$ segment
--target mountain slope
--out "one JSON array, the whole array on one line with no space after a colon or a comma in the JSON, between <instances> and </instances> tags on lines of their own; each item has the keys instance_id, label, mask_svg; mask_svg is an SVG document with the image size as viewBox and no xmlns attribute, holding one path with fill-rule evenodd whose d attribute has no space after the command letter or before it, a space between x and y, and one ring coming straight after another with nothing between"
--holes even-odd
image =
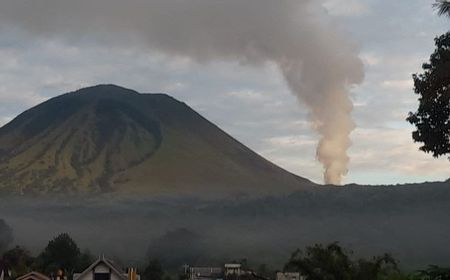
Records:
<instances>
[{"instance_id":1,"label":"mountain slope","mask_svg":"<svg viewBox=\"0 0 450 280\"><path fill-rule=\"evenodd\" d=\"M310 181L296 176L272 164L238 142L184 104L164 94L142 94L113 85L101 85L83 89L51 99L23 113L0 129L0 190L5 192L38 194L47 193L65 193L118 192L160 194L198 193L227 194L240 192L256 194L286 192L313 185Z\"/></svg>"}]
</instances>

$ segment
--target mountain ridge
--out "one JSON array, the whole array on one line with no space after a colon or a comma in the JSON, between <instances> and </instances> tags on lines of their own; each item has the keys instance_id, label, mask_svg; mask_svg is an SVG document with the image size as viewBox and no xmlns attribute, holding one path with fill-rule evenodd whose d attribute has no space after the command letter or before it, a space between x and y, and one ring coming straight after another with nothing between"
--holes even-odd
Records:
<instances>
[{"instance_id":1,"label":"mountain ridge","mask_svg":"<svg viewBox=\"0 0 450 280\"><path fill-rule=\"evenodd\" d=\"M24 112L0 129L0 190L20 194L125 192L138 193L194 193L201 192L224 193L283 193L315 185L308 180L290 173L271 163L246 147L183 103L166 94L142 94L132 90L109 84L84 88L52 98Z\"/></svg>"}]
</instances>

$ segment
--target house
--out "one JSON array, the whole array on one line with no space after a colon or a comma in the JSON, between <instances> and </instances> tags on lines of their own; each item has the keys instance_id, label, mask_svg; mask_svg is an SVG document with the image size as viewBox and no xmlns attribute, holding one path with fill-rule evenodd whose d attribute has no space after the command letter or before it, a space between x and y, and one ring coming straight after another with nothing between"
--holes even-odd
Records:
<instances>
[{"instance_id":1,"label":"house","mask_svg":"<svg viewBox=\"0 0 450 280\"><path fill-rule=\"evenodd\" d=\"M187 266L189 265L184 266L186 275L189 280L214 280L235 279L239 279L244 273L241 268L241 264L231 263L225 265L222 267L193 267Z\"/></svg>"},{"instance_id":2,"label":"house","mask_svg":"<svg viewBox=\"0 0 450 280\"><path fill-rule=\"evenodd\" d=\"M241 268L241 264L233 263L231 264L225 264L224 267L224 274L225 278L232 277L232 276L237 277L241 276L242 273Z\"/></svg>"},{"instance_id":3,"label":"house","mask_svg":"<svg viewBox=\"0 0 450 280\"><path fill-rule=\"evenodd\" d=\"M306 280L306 277L301 275L299 272L277 272L276 276L276 280Z\"/></svg>"},{"instance_id":4,"label":"house","mask_svg":"<svg viewBox=\"0 0 450 280\"><path fill-rule=\"evenodd\" d=\"M45 275L35 271L33 271L31 272L26 274L15 279L18 280L51 280L51 278Z\"/></svg>"},{"instance_id":5,"label":"house","mask_svg":"<svg viewBox=\"0 0 450 280\"><path fill-rule=\"evenodd\" d=\"M188 267L187 270L189 280L223 280L223 268L221 267Z\"/></svg>"},{"instance_id":6,"label":"house","mask_svg":"<svg viewBox=\"0 0 450 280\"><path fill-rule=\"evenodd\" d=\"M114 264L112 261L105 259L103 255L96 261L92 264L84 271L80 273L76 273L72 276L74 280L140 280L140 276L137 274L136 269L132 268L128 269L128 272L125 272Z\"/></svg>"},{"instance_id":7,"label":"house","mask_svg":"<svg viewBox=\"0 0 450 280\"><path fill-rule=\"evenodd\" d=\"M0 260L0 280L7 280L11 279L11 272L8 265L1 259Z\"/></svg>"}]
</instances>

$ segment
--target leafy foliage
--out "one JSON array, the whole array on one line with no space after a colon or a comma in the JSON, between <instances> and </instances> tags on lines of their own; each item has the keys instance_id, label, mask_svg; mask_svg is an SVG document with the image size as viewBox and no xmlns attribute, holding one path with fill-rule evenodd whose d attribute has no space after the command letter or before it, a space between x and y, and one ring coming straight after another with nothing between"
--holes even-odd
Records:
<instances>
[{"instance_id":1,"label":"leafy foliage","mask_svg":"<svg viewBox=\"0 0 450 280\"><path fill-rule=\"evenodd\" d=\"M436 0L436 3L433 4L433 8L434 7L437 9L438 13L440 16L445 15L449 17L450 17L450 2L447 0Z\"/></svg>"},{"instance_id":2,"label":"leafy foliage","mask_svg":"<svg viewBox=\"0 0 450 280\"><path fill-rule=\"evenodd\" d=\"M163 278L164 272L161 264L158 259L151 259L148 264L143 273L143 280L162 280Z\"/></svg>"},{"instance_id":3,"label":"leafy foliage","mask_svg":"<svg viewBox=\"0 0 450 280\"><path fill-rule=\"evenodd\" d=\"M419 271L417 275L418 277L417 276L418 279L437 280L450 280L450 268L444 268L433 265L430 265L427 269Z\"/></svg>"},{"instance_id":4,"label":"leafy foliage","mask_svg":"<svg viewBox=\"0 0 450 280\"><path fill-rule=\"evenodd\" d=\"M391 255L386 254L368 259L352 259L352 253L344 249L337 243L332 243L325 246L318 244L306 248L304 253L298 249L294 252L285 267L285 271L295 271L300 272L310 280L450 280L450 268L444 268L430 265L427 269L418 271L415 275L410 276L402 274L398 268L398 263ZM32 257L27 249L18 246L5 252L0 260L0 267L12 271L12 280L33 270L37 270L51 276L57 269L63 269L70 280L74 271L82 271L91 264L94 260L89 252L81 253L77 245L69 235L64 233L59 235L49 242L47 246L37 259ZM141 276L143 280L169 280L174 279L167 273L158 259L154 258L149 260ZM276 272L261 264L254 273L242 275L241 280L262 280L271 279ZM246 271L255 271L246 264L248 260L244 259L238 262L244 265ZM178 279L183 280L188 279L188 274L180 274Z\"/></svg>"},{"instance_id":5,"label":"leafy foliage","mask_svg":"<svg viewBox=\"0 0 450 280\"><path fill-rule=\"evenodd\" d=\"M419 109L414 113L410 112L407 120L416 126L417 130L413 132L412 136L415 142L420 142L424 144L419 149L427 153L432 153L435 158L446 154L450 154L450 32L448 32L435 39L436 49L430 58L430 61L422 66L424 73L413 75L415 93L420 95L419 102Z\"/></svg>"},{"instance_id":6,"label":"leafy foliage","mask_svg":"<svg viewBox=\"0 0 450 280\"><path fill-rule=\"evenodd\" d=\"M48 274L54 273L60 269L64 271L66 275L71 275L75 271L81 271L92 262L92 258L89 253L82 254L78 246L72 238L66 233L64 233L59 235L49 242L47 246L42 253L38 256L37 265L42 271Z\"/></svg>"},{"instance_id":7,"label":"leafy foliage","mask_svg":"<svg viewBox=\"0 0 450 280\"><path fill-rule=\"evenodd\" d=\"M12 249L5 252L2 257L3 262L6 266L11 272L12 279L14 279L31 271L32 266L34 265L35 259L33 258L28 250L20 246L16 246L16 247Z\"/></svg>"},{"instance_id":8,"label":"leafy foliage","mask_svg":"<svg viewBox=\"0 0 450 280\"><path fill-rule=\"evenodd\" d=\"M377 256L372 258L372 260L368 260L362 259L358 260L356 267L356 275L355 279L364 279L368 280L385 279L391 279L399 276L398 262L389 254L385 254L382 256Z\"/></svg>"},{"instance_id":9,"label":"leafy foliage","mask_svg":"<svg viewBox=\"0 0 450 280\"><path fill-rule=\"evenodd\" d=\"M345 280L362 279L366 280L387 279L399 273L396 260L387 254L377 257L375 257L371 260L360 259L356 261L352 260L350 256L352 254L346 252L338 243L332 243L325 246L318 244L306 248L305 254L299 250L295 251L288 262L285 266L285 271L299 271L310 280Z\"/></svg>"}]
</instances>

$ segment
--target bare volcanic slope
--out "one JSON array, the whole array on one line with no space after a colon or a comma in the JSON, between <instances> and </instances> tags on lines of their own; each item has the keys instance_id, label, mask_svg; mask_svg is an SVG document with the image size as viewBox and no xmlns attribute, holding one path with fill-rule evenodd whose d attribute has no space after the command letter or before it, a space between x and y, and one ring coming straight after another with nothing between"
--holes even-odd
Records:
<instances>
[{"instance_id":1,"label":"bare volcanic slope","mask_svg":"<svg viewBox=\"0 0 450 280\"><path fill-rule=\"evenodd\" d=\"M183 103L165 94L140 94L131 90L112 85L99 85L58 96L26 111L0 129L0 191L10 193L32 194L61 193L79 194L83 193L112 192L162 194L196 194L200 193L221 194L241 193L265 194L298 190L313 184L276 166L255 153L231 137Z\"/></svg>"}]
</instances>

